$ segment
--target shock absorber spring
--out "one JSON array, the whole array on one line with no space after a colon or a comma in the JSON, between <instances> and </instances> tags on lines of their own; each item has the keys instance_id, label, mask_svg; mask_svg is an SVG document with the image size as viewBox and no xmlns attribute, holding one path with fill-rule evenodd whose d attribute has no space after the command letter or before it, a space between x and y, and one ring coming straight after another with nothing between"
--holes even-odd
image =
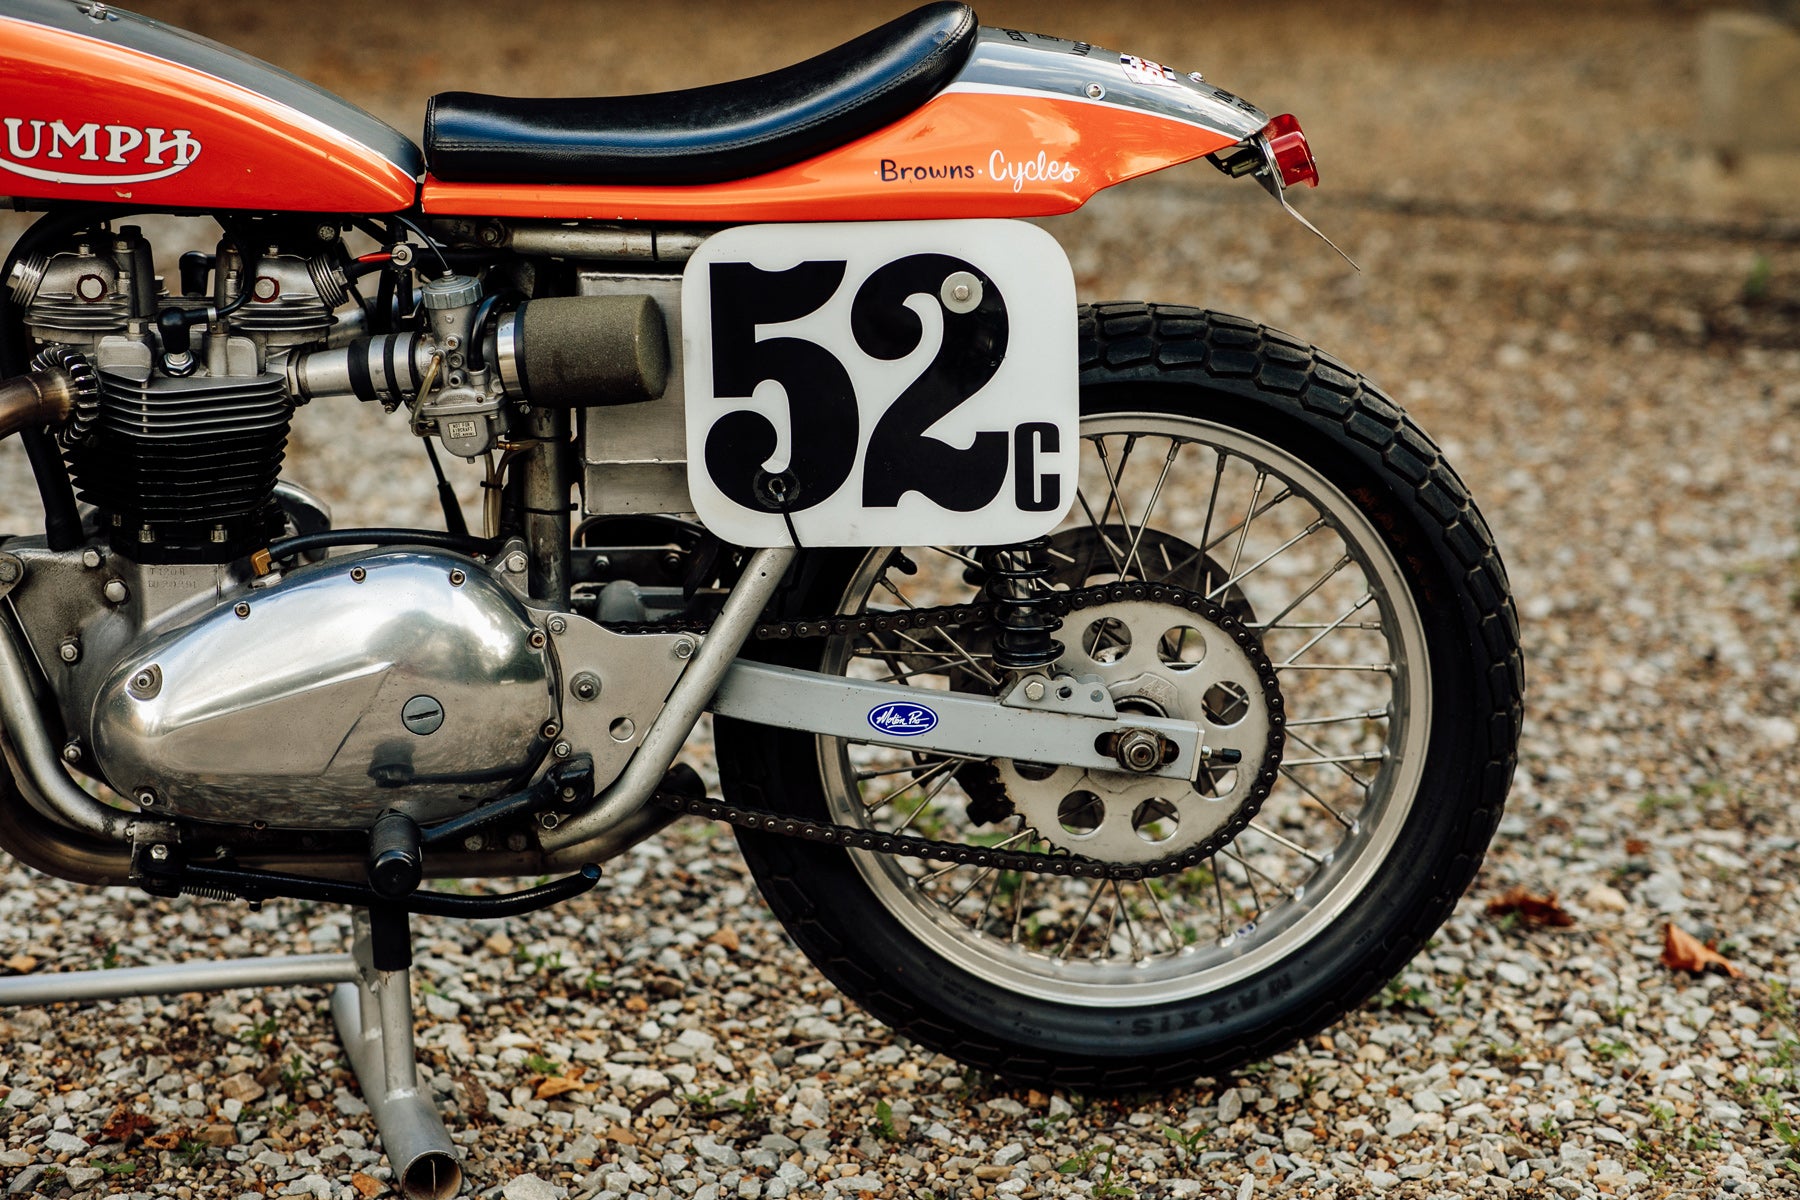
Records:
<instances>
[{"instance_id":1,"label":"shock absorber spring","mask_svg":"<svg viewBox=\"0 0 1800 1200\"><path fill-rule=\"evenodd\" d=\"M994 666L1009 671L1039 670L1052 664L1062 655L1063 645L1050 636L1061 627L1062 619L1043 610L1050 591L1045 581L1049 574L1047 557L1048 537L1041 537L1025 542L986 551L982 561L989 575L983 592L994 607L995 622L999 627L994 643Z\"/></svg>"}]
</instances>

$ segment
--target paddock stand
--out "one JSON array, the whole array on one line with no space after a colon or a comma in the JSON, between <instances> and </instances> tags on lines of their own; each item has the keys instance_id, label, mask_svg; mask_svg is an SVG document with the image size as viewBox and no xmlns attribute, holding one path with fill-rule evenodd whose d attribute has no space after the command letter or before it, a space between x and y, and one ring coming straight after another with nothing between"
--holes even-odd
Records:
<instances>
[{"instance_id":1,"label":"paddock stand","mask_svg":"<svg viewBox=\"0 0 1800 1200\"><path fill-rule=\"evenodd\" d=\"M352 952L203 962L0 978L0 1007L245 988L335 984L330 1008L350 1064L372 1113L399 1192L410 1200L448 1200L460 1190L463 1175L452 1142L428 1094L418 1086L410 986L411 946L406 910L386 905L355 911Z\"/></svg>"}]
</instances>

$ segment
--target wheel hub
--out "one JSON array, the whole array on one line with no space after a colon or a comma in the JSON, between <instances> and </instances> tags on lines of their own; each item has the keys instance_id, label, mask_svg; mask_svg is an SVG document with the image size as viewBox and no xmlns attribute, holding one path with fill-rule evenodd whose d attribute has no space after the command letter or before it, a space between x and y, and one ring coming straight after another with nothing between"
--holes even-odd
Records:
<instances>
[{"instance_id":1,"label":"wheel hub","mask_svg":"<svg viewBox=\"0 0 1800 1200\"><path fill-rule=\"evenodd\" d=\"M1163 743L1153 732L1128 725L1109 732L1106 750L1121 762L1118 772L1000 760L993 764L1015 811L1053 847L1117 864L1160 860L1188 851L1224 829L1255 802L1257 778L1264 768L1270 740L1271 704L1255 662L1229 632L1205 616L1178 605L1148 600L1121 600L1084 609L1065 618L1064 651L1055 671L1100 680L1122 714L1139 713L1195 722L1212 757L1196 765L1189 782L1144 774L1162 763Z\"/></svg>"}]
</instances>

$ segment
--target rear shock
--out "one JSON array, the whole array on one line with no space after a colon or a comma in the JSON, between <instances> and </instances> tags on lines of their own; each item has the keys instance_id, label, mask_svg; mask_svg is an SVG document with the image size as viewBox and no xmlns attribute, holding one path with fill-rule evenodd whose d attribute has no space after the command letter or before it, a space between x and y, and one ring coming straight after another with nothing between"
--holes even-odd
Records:
<instances>
[{"instance_id":1,"label":"rear shock","mask_svg":"<svg viewBox=\"0 0 1800 1200\"><path fill-rule=\"evenodd\" d=\"M989 549L982 558L988 577L983 593L994 606L994 617L999 629L994 642L994 666L1010 671L1031 671L1046 668L1060 657L1064 646L1050 636L1062 626L1061 618L1043 610L1050 591L1044 582L1050 574L1046 552L1049 537L1040 537L1014 545Z\"/></svg>"}]
</instances>

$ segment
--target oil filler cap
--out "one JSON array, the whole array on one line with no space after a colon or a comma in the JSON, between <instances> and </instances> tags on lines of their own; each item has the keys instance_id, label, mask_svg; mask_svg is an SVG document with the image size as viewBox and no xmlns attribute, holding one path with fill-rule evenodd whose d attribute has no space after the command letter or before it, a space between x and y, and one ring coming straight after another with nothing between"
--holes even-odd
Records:
<instances>
[{"instance_id":1,"label":"oil filler cap","mask_svg":"<svg viewBox=\"0 0 1800 1200\"><path fill-rule=\"evenodd\" d=\"M402 715L403 722L410 731L421 736L430 735L440 728L445 718L445 709L435 698L428 695L418 695L407 701L403 708Z\"/></svg>"}]
</instances>

